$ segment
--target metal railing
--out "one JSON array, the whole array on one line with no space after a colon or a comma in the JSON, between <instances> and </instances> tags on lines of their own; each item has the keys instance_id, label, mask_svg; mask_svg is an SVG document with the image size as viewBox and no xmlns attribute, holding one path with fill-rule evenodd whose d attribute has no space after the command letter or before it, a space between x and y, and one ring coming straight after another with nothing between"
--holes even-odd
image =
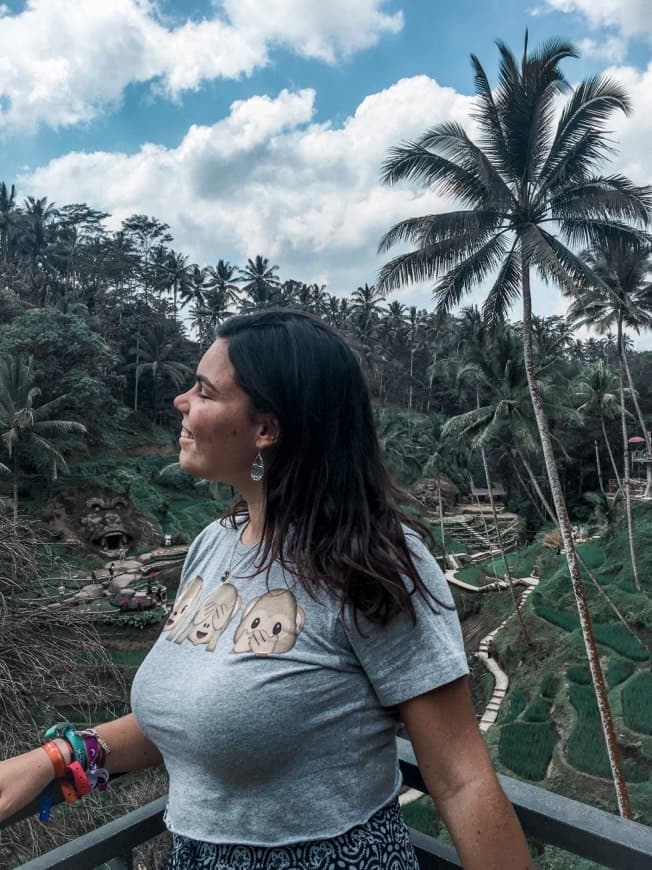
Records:
<instances>
[{"instance_id":1,"label":"metal railing","mask_svg":"<svg viewBox=\"0 0 652 870\"><path fill-rule=\"evenodd\" d=\"M543 844L556 846L573 854L619 870L641 870L652 867L652 828L526 783L500 775L501 784L514 807L526 834ZM100 865L116 870L132 870L132 849L164 831L163 814L167 798L161 798L22 865L22 870L92 870ZM412 838L422 870L437 870L462 866L451 844L411 829ZM399 737L397 741L402 775L407 786L426 791L410 742ZM1 826L8 825L37 811L34 803Z\"/></svg>"}]
</instances>

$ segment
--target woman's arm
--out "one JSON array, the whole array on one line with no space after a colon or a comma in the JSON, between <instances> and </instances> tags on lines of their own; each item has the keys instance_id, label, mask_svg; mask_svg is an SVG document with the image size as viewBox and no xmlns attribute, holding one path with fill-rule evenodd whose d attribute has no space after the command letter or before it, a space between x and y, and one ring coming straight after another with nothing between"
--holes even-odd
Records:
<instances>
[{"instance_id":1,"label":"woman's arm","mask_svg":"<svg viewBox=\"0 0 652 870\"><path fill-rule=\"evenodd\" d=\"M409 735L422 776L453 839L465 870L525 870L533 867L526 842L518 820L497 779L476 721L466 677L453 682L400 704L400 715Z\"/></svg>"},{"instance_id":2,"label":"woman's arm","mask_svg":"<svg viewBox=\"0 0 652 870\"><path fill-rule=\"evenodd\" d=\"M0 762L0 822L12 816L39 795L54 778L53 764L45 751L40 747L31 751ZM106 767L112 774L146 768L161 763L162 758L158 750L139 729L133 715L129 714L116 720L97 726L97 733L110 745L111 751L106 760ZM70 760L66 741L56 740L66 760Z\"/></svg>"}]
</instances>

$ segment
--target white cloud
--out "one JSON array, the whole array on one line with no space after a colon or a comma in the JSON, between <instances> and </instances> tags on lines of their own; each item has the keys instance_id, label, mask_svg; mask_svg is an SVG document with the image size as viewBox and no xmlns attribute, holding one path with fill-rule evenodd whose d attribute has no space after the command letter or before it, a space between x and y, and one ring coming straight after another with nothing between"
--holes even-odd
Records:
<instances>
[{"instance_id":1,"label":"white cloud","mask_svg":"<svg viewBox=\"0 0 652 870\"><path fill-rule=\"evenodd\" d=\"M403 187L391 190L379 183L380 164L389 146L421 133L427 125L452 118L468 125L471 100L423 75L400 81L384 91L368 96L340 127L312 122L315 94L310 89L293 93L283 90L275 99L260 96L234 103L228 116L211 126L192 126L176 149L147 143L134 155L104 152L67 154L19 179L20 194L39 193L58 203L84 201L112 212L114 225L134 212L151 214L171 224L176 246L204 265L224 256L238 263L260 252L280 263L284 277L326 281L332 291L348 291L364 281L373 281L382 259L374 254L379 238L393 222L413 214L444 207L444 202L422 189Z\"/></svg>"},{"instance_id":2,"label":"white cloud","mask_svg":"<svg viewBox=\"0 0 652 870\"><path fill-rule=\"evenodd\" d=\"M314 123L314 91L282 92L274 98L259 96L232 104L230 114L211 126L192 126L176 149L147 144L133 155L100 152L87 154L73 153L56 159L19 180L19 194L45 195L60 204L79 200L112 212L114 225L132 213L148 213L170 224L177 248L204 266L222 257L239 264L260 252L280 265L282 277L328 284L330 292L347 293L366 281L372 283L386 255L375 255L378 240L391 225L406 217L446 209L450 203L420 188L407 185L388 188L379 183L380 167L389 147L423 132L430 125L449 120L459 121L472 133L471 100L425 76L403 79L383 91L367 96L341 126ZM623 80L637 109L630 121L617 116L611 125L621 154L607 171L623 171L640 184L652 180L652 158L648 145L652 135L652 69L643 74L627 67L607 71ZM556 314L562 304L558 290L537 283L534 288L535 312L540 315ZM432 296L428 288L409 288L397 294L402 302L430 308ZM468 298L468 302L482 302L482 287Z\"/></svg>"},{"instance_id":3,"label":"white cloud","mask_svg":"<svg viewBox=\"0 0 652 870\"><path fill-rule=\"evenodd\" d=\"M310 3L303 0L266 0L262 5L260 0L224 0L224 7L230 20L237 29L263 40L274 41L292 48L306 57L316 58L332 63L339 55L346 56L375 44L382 33L396 33L402 28L403 22L402 12L391 15L382 12L381 7L386 4L377 0L330 0L326 2Z\"/></svg>"},{"instance_id":4,"label":"white cloud","mask_svg":"<svg viewBox=\"0 0 652 870\"><path fill-rule=\"evenodd\" d=\"M652 4L647 0L545 0L547 6L557 11L568 13L578 13L584 15L593 28L614 27L626 37L639 36L652 36Z\"/></svg>"},{"instance_id":5,"label":"white cloud","mask_svg":"<svg viewBox=\"0 0 652 870\"><path fill-rule=\"evenodd\" d=\"M376 43L383 34L397 32L402 26L402 14L389 15L381 11L387 0L356 0L355 5L336 0L324 4L300 0L223 0L212 18L173 26L160 17L155 0L27 0L25 10L11 15L3 5L0 14L0 129L29 131L44 123L56 128L86 122L119 103L128 84L151 82L156 91L174 100L207 80L245 76L268 62L268 48L277 43L294 52L331 63Z\"/></svg>"},{"instance_id":6,"label":"white cloud","mask_svg":"<svg viewBox=\"0 0 652 870\"><path fill-rule=\"evenodd\" d=\"M576 44L582 57L592 57L610 63L618 63L623 61L626 55L627 49L627 43L625 39L619 36L613 36L603 40L596 40L589 38L582 39Z\"/></svg>"}]
</instances>

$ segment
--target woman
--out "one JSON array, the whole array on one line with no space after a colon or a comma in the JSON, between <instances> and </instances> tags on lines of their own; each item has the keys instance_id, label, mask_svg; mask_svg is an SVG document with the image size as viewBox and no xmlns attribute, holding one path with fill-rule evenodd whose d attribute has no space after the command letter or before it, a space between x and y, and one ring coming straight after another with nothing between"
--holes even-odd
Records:
<instances>
[{"instance_id":1,"label":"woman","mask_svg":"<svg viewBox=\"0 0 652 870\"><path fill-rule=\"evenodd\" d=\"M357 358L339 335L314 317L298 312L269 310L228 319L198 365L195 384L173 403L181 415L180 465L193 476L232 485L242 496L222 520L212 523L194 541L187 556L177 599L159 638L133 680L132 714L98 727L96 736L111 749L104 762L110 773L138 769L164 761L171 778L166 822L175 836L170 868L403 868L418 867L396 802L400 785L394 737L401 722L406 726L425 780L466 867L524 868L530 866L527 847L515 816L495 777L476 723L466 679L468 671L459 626L447 585L437 564L398 506L399 496L383 465L374 427L369 395ZM0 819L8 816L53 780L53 754L70 755L65 738L0 764Z\"/></svg>"}]
</instances>

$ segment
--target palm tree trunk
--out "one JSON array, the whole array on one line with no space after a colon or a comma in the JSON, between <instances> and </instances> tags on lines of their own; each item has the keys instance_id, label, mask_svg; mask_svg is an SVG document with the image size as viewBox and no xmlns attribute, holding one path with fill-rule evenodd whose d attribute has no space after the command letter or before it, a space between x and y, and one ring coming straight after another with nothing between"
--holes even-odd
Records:
<instances>
[{"instance_id":1,"label":"palm tree trunk","mask_svg":"<svg viewBox=\"0 0 652 870\"><path fill-rule=\"evenodd\" d=\"M18 516L18 474L17 470L14 470L13 481L13 516L14 528L18 527L17 526Z\"/></svg>"},{"instance_id":2,"label":"palm tree trunk","mask_svg":"<svg viewBox=\"0 0 652 870\"><path fill-rule=\"evenodd\" d=\"M619 395L621 407L621 424L623 444L623 486L631 562L634 581L637 591L642 591L638 569L638 565L635 546L633 526L631 490L629 463L629 450L625 402L625 390L624 386L625 372L624 354L622 338L622 318L618 319L618 345L620 361L619 378Z\"/></svg>"},{"instance_id":3,"label":"palm tree trunk","mask_svg":"<svg viewBox=\"0 0 652 870\"><path fill-rule=\"evenodd\" d=\"M646 487L644 495L644 499L652 499L652 460L652 434L649 430L649 426L645 423L631 375L625 348L623 343L621 350L622 354L622 358L629 387L645 441L648 460L646 463Z\"/></svg>"},{"instance_id":4,"label":"palm tree trunk","mask_svg":"<svg viewBox=\"0 0 652 870\"><path fill-rule=\"evenodd\" d=\"M492 483L485 448L480 449L481 454L495 529L499 547L504 566L505 572L504 576L508 583L516 614L520 626L522 637L529 646L531 643L523 618L520 607L520 600L515 590L512 575L508 562L501 531L499 526L497 513L493 496L492 487Z\"/></svg>"},{"instance_id":5,"label":"palm tree trunk","mask_svg":"<svg viewBox=\"0 0 652 870\"><path fill-rule=\"evenodd\" d=\"M596 466L599 480L599 484L600 490L603 495L606 495L603 480L599 453L598 442L595 438L594 443L596 462Z\"/></svg>"},{"instance_id":6,"label":"palm tree trunk","mask_svg":"<svg viewBox=\"0 0 652 870\"><path fill-rule=\"evenodd\" d=\"M604 418L601 414L601 423L603 436L606 445L617 484L619 489L623 489L622 483L615 460L611 446L607 434Z\"/></svg>"},{"instance_id":7,"label":"palm tree trunk","mask_svg":"<svg viewBox=\"0 0 652 870\"><path fill-rule=\"evenodd\" d=\"M541 520L545 523L546 515L545 513L541 508L524 479L518 467L514 458L514 453L511 456L511 464L515 474L524 492L527 496L538 515Z\"/></svg>"},{"instance_id":8,"label":"palm tree trunk","mask_svg":"<svg viewBox=\"0 0 652 870\"><path fill-rule=\"evenodd\" d=\"M535 475L531 466L520 448L517 448L516 451L529 477L533 487L539 498L546 512L555 524L558 524L558 520L554 511L550 505Z\"/></svg>"},{"instance_id":9,"label":"palm tree trunk","mask_svg":"<svg viewBox=\"0 0 652 870\"><path fill-rule=\"evenodd\" d=\"M140 366L140 349L139 344L140 334L138 330L136 341L136 350L135 373L134 396L134 413L138 413L138 392L139 388Z\"/></svg>"},{"instance_id":10,"label":"palm tree trunk","mask_svg":"<svg viewBox=\"0 0 652 870\"><path fill-rule=\"evenodd\" d=\"M446 565L446 556L445 533L445 526L443 518L443 511L440 482L439 477L439 471L437 474L437 491L440 525L440 529L442 549L442 554L444 565Z\"/></svg>"},{"instance_id":11,"label":"palm tree trunk","mask_svg":"<svg viewBox=\"0 0 652 870\"><path fill-rule=\"evenodd\" d=\"M532 312L529 267L529 262L522 245L521 250L521 264L523 307L523 320L522 331L525 365L528 383L554 505L565 550L573 590L577 606L581 628L614 783L619 811L622 817L632 819L632 813L611 711L609 706L606 681L601 665L593 631L592 623L573 539L567 506L562 495L561 484L554 454L551 435L536 377L532 344Z\"/></svg>"}]
</instances>

